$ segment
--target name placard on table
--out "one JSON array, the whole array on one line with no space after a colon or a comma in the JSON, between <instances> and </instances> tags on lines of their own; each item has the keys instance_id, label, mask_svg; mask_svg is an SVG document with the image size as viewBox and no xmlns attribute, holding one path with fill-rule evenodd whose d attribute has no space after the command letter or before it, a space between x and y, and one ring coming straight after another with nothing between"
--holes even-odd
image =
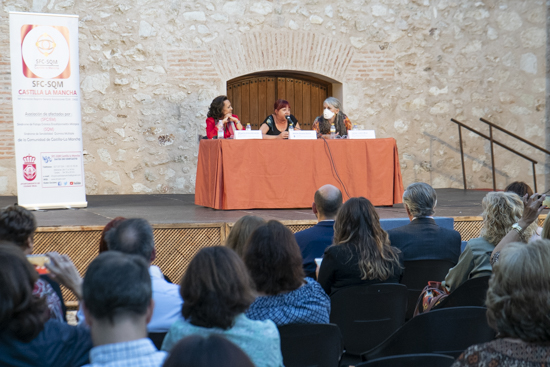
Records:
<instances>
[{"instance_id":1,"label":"name placard on table","mask_svg":"<svg viewBox=\"0 0 550 367\"><path fill-rule=\"evenodd\" d=\"M348 139L374 139L376 138L375 134L375 130L348 130Z\"/></svg>"},{"instance_id":2,"label":"name placard on table","mask_svg":"<svg viewBox=\"0 0 550 367\"><path fill-rule=\"evenodd\" d=\"M238 130L234 132L234 139L240 140L251 139L263 139L262 132L259 130Z\"/></svg>"},{"instance_id":3,"label":"name placard on table","mask_svg":"<svg viewBox=\"0 0 550 367\"><path fill-rule=\"evenodd\" d=\"M289 136L288 139L307 140L316 140L317 138L317 132L314 130L294 130L293 132L289 132Z\"/></svg>"}]
</instances>

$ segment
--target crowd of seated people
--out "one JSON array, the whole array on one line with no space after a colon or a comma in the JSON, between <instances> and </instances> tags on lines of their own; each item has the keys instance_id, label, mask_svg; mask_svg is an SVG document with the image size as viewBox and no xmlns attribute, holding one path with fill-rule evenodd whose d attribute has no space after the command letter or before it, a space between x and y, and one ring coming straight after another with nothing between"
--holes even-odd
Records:
<instances>
[{"instance_id":1,"label":"crowd of seated people","mask_svg":"<svg viewBox=\"0 0 550 367\"><path fill-rule=\"evenodd\" d=\"M145 219L115 218L102 232L99 254L90 264L83 279L67 255L49 253L49 275L39 275L25 256L31 254L36 223L33 214L18 205L0 209L0 366L212 366L223 360L225 366L283 367L279 327L289 324L324 324L330 321L330 296L342 288L382 283L398 283L406 270L404 260L443 259L455 262L444 282L451 292L469 278L492 274L486 303L489 323L499 333L497 340L468 348L455 362L455 366L514 365L539 366L550 361L550 325L548 315L550 295L550 241L537 239L537 220L545 197L512 187L509 192L490 192L482 199L484 222L480 237L471 240L460 255L460 234L436 226L433 216L437 200L435 190L423 182L407 186L403 199L411 224L387 232L382 229L379 217L371 202L364 198L351 198L342 204L342 194L335 186L325 185L315 193L312 207L319 224L295 235L282 223L247 215L235 223L224 246L202 248L191 261L179 284L172 284L153 263L156 257L153 229ZM68 325L59 284L67 286L79 298L78 326ZM159 352L147 334L167 332ZM548 238L550 223L547 219L541 231L542 238ZM323 258L320 266L314 263L316 258Z\"/></svg>"}]
</instances>

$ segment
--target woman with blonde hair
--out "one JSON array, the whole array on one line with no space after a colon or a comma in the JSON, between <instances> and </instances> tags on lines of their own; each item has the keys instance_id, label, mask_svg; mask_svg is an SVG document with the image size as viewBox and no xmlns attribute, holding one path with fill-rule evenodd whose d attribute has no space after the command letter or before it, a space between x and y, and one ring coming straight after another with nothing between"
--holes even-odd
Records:
<instances>
[{"instance_id":1,"label":"woman with blonde hair","mask_svg":"<svg viewBox=\"0 0 550 367\"><path fill-rule=\"evenodd\" d=\"M403 256L399 249L391 247L388 234L381 228L378 215L372 203L366 197L350 198L340 209L335 220L333 244L326 249L319 272L318 281L325 291L329 295L342 288L354 285L386 283L399 283L403 270Z\"/></svg>"},{"instance_id":2,"label":"woman with blonde hair","mask_svg":"<svg viewBox=\"0 0 550 367\"><path fill-rule=\"evenodd\" d=\"M523 213L524 204L522 200L517 194L510 192L489 192L482 201L483 213L483 226L481 230L481 236L470 240L462 253L456 266L450 269L443 283L449 291L452 291L469 279L489 275L492 273L492 267L490 261L491 254L495 247L506 235L520 219ZM522 233L523 239L529 239L536 230L536 223L525 229Z\"/></svg>"},{"instance_id":3,"label":"woman with blonde hair","mask_svg":"<svg viewBox=\"0 0 550 367\"><path fill-rule=\"evenodd\" d=\"M487 319L490 326L498 332L497 339L487 343L469 347L458 359L452 367L471 366L522 366L527 367L546 366L550 358L550 318L548 312L550 308L550 273L548 269L550 265L550 240L536 240L527 244L519 243L508 244L502 251L489 284L486 301L487 309Z\"/></svg>"}]
</instances>

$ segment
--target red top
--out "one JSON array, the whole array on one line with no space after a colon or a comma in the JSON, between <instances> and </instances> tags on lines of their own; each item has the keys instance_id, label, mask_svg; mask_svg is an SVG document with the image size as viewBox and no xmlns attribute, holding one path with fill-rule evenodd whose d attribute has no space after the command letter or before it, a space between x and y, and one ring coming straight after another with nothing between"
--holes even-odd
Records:
<instances>
[{"instance_id":1,"label":"red top","mask_svg":"<svg viewBox=\"0 0 550 367\"><path fill-rule=\"evenodd\" d=\"M208 139L213 139L214 136L217 136L217 132L218 132L216 125L219 122L214 119L215 118L209 117L206 120L206 131ZM224 124L224 138L229 138L232 134L230 130L232 130L234 125L236 130L236 126L230 121L230 124L231 128L229 129L227 128L227 124ZM237 115L231 115L235 118L237 118L240 122L240 120Z\"/></svg>"}]
</instances>

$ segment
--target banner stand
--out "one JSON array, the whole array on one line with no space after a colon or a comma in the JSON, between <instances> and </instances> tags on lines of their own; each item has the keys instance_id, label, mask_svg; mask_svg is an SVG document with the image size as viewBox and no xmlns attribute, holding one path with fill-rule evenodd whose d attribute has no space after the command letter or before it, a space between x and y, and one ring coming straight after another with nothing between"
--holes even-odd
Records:
<instances>
[{"instance_id":1,"label":"banner stand","mask_svg":"<svg viewBox=\"0 0 550 367\"><path fill-rule=\"evenodd\" d=\"M84 176L80 97L80 86L78 48L78 16L35 13L9 12L9 18L13 113L18 204L30 210L87 207Z\"/></svg>"}]
</instances>

